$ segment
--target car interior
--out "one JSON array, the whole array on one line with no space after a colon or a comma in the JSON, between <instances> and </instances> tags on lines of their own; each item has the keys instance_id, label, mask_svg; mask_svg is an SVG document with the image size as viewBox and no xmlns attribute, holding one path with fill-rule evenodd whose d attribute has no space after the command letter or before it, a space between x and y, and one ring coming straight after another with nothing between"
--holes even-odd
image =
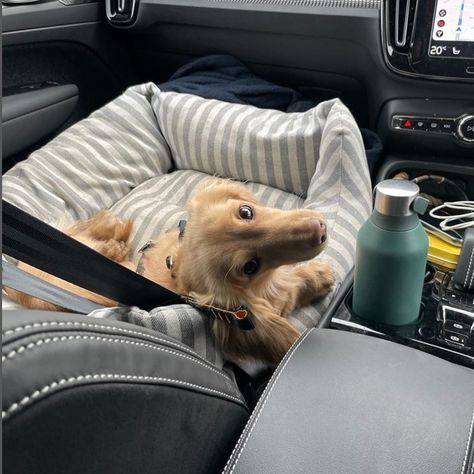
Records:
<instances>
[{"instance_id":1,"label":"car interior","mask_svg":"<svg viewBox=\"0 0 474 474\"><path fill-rule=\"evenodd\" d=\"M2 0L2 42L3 288L13 288L62 307L62 311L31 309L11 301L3 290L2 359L3 397L3 468L5 473L359 473L474 474L474 0ZM300 334L278 364L241 363L227 359L212 336L212 321L217 318L243 332L255 330L254 322L177 299L174 293L88 249L56 229L64 215L71 221L88 218L105 209L136 221L131 247L136 258L159 233L172 227L186 236L185 207L200 183L214 175L241 181L269 207L290 210L308 208L327 216L329 233L326 255L336 274L336 286L326 298L292 313L289 320ZM30 278L15 265L20 261L122 303L110 309Z\"/></svg>"}]
</instances>

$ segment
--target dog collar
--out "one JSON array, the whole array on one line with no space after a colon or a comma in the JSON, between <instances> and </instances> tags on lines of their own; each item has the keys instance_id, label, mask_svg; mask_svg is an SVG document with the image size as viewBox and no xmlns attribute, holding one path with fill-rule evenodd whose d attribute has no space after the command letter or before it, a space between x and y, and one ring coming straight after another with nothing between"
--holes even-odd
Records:
<instances>
[{"instance_id":1,"label":"dog collar","mask_svg":"<svg viewBox=\"0 0 474 474\"><path fill-rule=\"evenodd\" d=\"M183 297L183 300L188 304L200 310L210 317L218 319L244 330L250 330L255 328L255 323L253 314L248 309L242 305L233 310L229 310L215 307L210 305L199 305L192 297ZM186 220L180 220L178 225L179 229L179 234L178 239L181 240L183 238L187 222ZM166 264L169 269L172 269L173 265L173 259L171 255L166 258Z\"/></svg>"},{"instance_id":2,"label":"dog collar","mask_svg":"<svg viewBox=\"0 0 474 474\"><path fill-rule=\"evenodd\" d=\"M138 263L136 272L142 276L144 270L143 266L143 262L144 254L149 248L153 247L155 241L149 240L137 251L142 254L140 258ZM178 239L182 240L185 230L187 221L183 219L179 221L178 226L179 230ZM171 270L173 266L173 258L171 255L166 257L166 264L167 268Z\"/></svg>"},{"instance_id":3,"label":"dog collar","mask_svg":"<svg viewBox=\"0 0 474 474\"><path fill-rule=\"evenodd\" d=\"M255 320L254 316L245 306L241 305L235 309L229 310L215 307L211 305L203 305L199 304L192 298L188 296L181 296L184 302L192 306L201 311L211 318L218 319L238 328L244 330L251 330L255 328ZM154 241L150 240L143 245L138 251L138 252L142 254L138 263L136 272L142 276L144 270L143 259L146 251L154 246ZM179 231L178 239L181 240L183 238L187 221L185 220L180 220L178 225ZM173 266L173 257L170 255L166 257L166 265L169 270L171 270Z\"/></svg>"}]
</instances>

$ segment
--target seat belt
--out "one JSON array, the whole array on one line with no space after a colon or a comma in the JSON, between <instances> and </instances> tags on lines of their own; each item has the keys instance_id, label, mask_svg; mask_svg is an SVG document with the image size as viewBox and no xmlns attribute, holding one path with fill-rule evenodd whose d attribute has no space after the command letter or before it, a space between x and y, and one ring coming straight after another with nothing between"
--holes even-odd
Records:
<instances>
[{"instance_id":1,"label":"seat belt","mask_svg":"<svg viewBox=\"0 0 474 474\"><path fill-rule=\"evenodd\" d=\"M3 199L2 201L3 219L3 253L64 280L128 306L138 306L145 310L177 303L183 303L181 297L165 288L111 260L87 246L34 217Z\"/></svg>"},{"instance_id":2,"label":"seat belt","mask_svg":"<svg viewBox=\"0 0 474 474\"><path fill-rule=\"evenodd\" d=\"M20 269L14 265L7 261L2 261L2 284L7 287L40 299L77 313L87 314L99 309L104 309L104 307L85 298L81 297L41 279L30 273Z\"/></svg>"}]
</instances>

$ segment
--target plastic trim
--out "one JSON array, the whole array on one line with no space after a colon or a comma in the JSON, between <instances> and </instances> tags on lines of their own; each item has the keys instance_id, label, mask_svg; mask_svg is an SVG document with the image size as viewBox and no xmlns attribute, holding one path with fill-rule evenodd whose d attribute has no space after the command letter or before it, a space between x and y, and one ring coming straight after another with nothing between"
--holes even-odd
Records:
<instances>
[{"instance_id":1,"label":"plastic trim","mask_svg":"<svg viewBox=\"0 0 474 474\"><path fill-rule=\"evenodd\" d=\"M379 9L381 4L381 0L208 0L217 3L253 4L264 5L274 5L297 6L329 8L352 8L375 9Z\"/></svg>"}]
</instances>

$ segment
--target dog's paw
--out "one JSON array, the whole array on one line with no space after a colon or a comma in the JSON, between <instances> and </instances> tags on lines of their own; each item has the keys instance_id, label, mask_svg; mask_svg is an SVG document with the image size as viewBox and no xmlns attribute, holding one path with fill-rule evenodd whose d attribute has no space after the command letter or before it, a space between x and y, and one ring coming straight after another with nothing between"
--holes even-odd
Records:
<instances>
[{"instance_id":1,"label":"dog's paw","mask_svg":"<svg viewBox=\"0 0 474 474\"><path fill-rule=\"evenodd\" d=\"M323 262L317 262L317 272L318 276L317 277L320 284L321 290L327 294L332 289L335 284L336 280L336 275L335 271L331 265L327 263Z\"/></svg>"},{"instance_id":2,"label":"dog's paw","mask_svg":"<svg viewBox=\"0 0 474 474\"><path fill-rule=\"evenodd\" d=\"M317 260L313 260L307 264L305 269L306 277L306 282L307 288L311 289L312 292L311 299L316 300L323 298L331 291L336 281L336 274L332 266L327 263Z\"/></svg>"}]
</instances>

